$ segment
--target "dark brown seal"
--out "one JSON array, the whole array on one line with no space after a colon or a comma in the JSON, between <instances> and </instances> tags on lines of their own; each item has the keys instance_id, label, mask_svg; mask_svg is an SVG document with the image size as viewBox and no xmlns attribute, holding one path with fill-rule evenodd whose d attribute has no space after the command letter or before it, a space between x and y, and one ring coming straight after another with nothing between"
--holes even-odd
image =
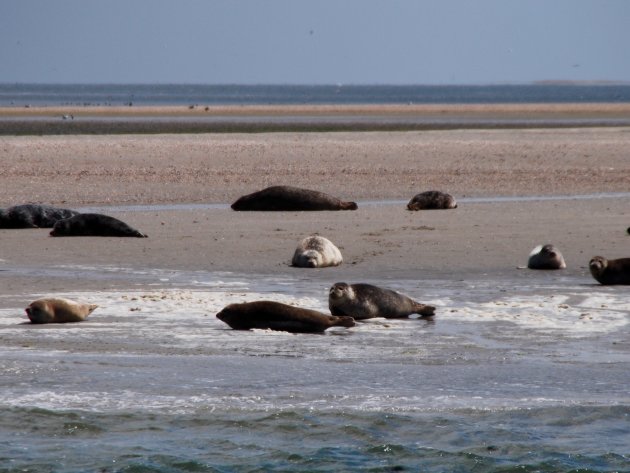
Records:
<instances>
[{"instance_id":1,"label":"dark brown seal","mask_svg":"<svg viewBox=\"0 0 630 473\"><path fill-rule=\"evenodd\" d=\"M291 211L356 210L358 207L355 202L346 202L327 194L317 191L289 186L273 186L241 197L231 205L232 209L238 211Z\"/></svg>"},{"instance_id":2,"label":"dark brown seal","mask_svg":"<svg viewBox=\"0 0 630 473\"><path fill-rule=\"evenodd\" d=\"M215 316L236 330L267 329L297 333L312 333L323 332L327 329L334 326L351 327L355 325L354 319L350 317L338 317L324 314L318 311L301 308L273 301L258 301L254 302L230 304Z\"/></svg>"},{"instance_id":3,"label":"dark brown seal","mask_svg":"<svg viewBox=\"0 0 630 473\"><path fill-rule=\"evenodd\" d=\"M593 277L600 283L604 285L630 285L630 258L624 258L608 260L606 258L599 256L594 256L589 263L589 269Z\"/></svg>"},{"instance_id":4,"label":"dark brown seal","mask_svg":"<svg viewBox=\"0 0 630 473\"><path fill-rule=\"evenodd\" d=\"M439 191L432 190L423 192L416 195L411 199L407 205L407 210L419 210L442 209L452 209L457 208L457 202L450 194Z\"/></svg>"},{"instance_id":5,"label":"dark brown seal","mask_svg":"<svg viewBox=\"0 0 630 473\"><path fill-rule=\"evenodd\" d=\"M86 304L62 298L44 298L32 302L25 310L27 315L33 324L55 323L64 323L79 322L84 320L99 306L92 304Z\"/></svg>"},{"instance_id":6,"label":"dark brown seal","mask_svg":"<svg viewBox=\"0 0 630 473\"><path fill-rule=\"evenodd\" d=\"M51 228L58 220L68 218L80 213L73 210L45 205L35 204L24 204L10 207L4 209L0 209L0 228L8 229L25 228Z\"/></svg>"},{"instance_id":7,"label":"dark brown seal","mask_svg":"<svg viewBox=\"0 0 630 473\"><path fill-rule=\"evenodd\" d=\"M564 269L566 268L566 264L562 255L558 249L550 243L545 245L540 245L533 249L529 256L528 263L528 268L542 270L551 270Z\"/></svg>"},{"instance_id":8,"label":"dark brown seal","mask_svg":"<svg viewBox=\"0 0 630 473\"><path fill-rule=\"evenodd\" d=\"M143 238L147 236L122 221L110 216L99 214L86 213L82 214L56 222L50 235L56 237L73 236L136 237Z\"/></svg>"},{"instance_id":9,"label":"dark brown seal","mask_svg":"<svg viewBox=\"0 0 630 473\"><path fill-rule=\"evenodd\" d=\"M427 318L435 314L435 307L419 303L404 295L389 289L382 288L368 284L349 284L341 282L333 285L329 292L329 309L333 315L342 316L350 316L357 320L367 319L376 317L393 318L404 318L415 313Z\"/></svg>"}]
</instances>

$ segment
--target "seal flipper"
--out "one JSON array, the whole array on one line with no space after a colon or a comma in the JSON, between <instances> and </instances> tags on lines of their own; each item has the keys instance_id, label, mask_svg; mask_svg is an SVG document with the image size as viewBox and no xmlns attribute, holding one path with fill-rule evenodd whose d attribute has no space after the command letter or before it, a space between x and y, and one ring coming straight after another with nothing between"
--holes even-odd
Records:
<instances>
[{"instance_id":1,"label":"seal flipper","mask_svg":"<svg viewBox=\"0 0 630 473\"><path fill-rule=\"evenodd\" d=\"M355 321L353 317L347 316L338 316L340 317L333 316L332 319L332 323L333 322L331 326L339 326L348 328L351 327L355 326Z\"/></svg>"}]
</instances>

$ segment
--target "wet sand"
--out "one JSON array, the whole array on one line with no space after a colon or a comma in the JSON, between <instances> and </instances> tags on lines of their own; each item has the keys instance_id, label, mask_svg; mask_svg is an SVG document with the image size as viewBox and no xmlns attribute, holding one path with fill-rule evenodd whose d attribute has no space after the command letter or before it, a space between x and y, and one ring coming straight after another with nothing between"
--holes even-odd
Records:
<instances>
[{"instance_id":1,"label":"wet sand","mask_svg":"<svg viewBox=\"0 0 630 473\"><path fill-rule=\"evenodd\" d=\"M471 130L384 132L320 132L32 136L5 136L0 139L0 208L29 201L73 208L97 206L150 235L148 239L80 238L51 238L46 230L0 230L0 295L11 297L19 293L62 293L69 290L125 286L125 278L72 278L71 272L60 278L38 269L80 266L99 267L150 268L306 276L305 272L288 266L297 241L314 232L328 237L340 247L345 261L341 267L315 270L306 274L323 284L343 280L443 277L457 279L517 275L534 245L550 242L558 245L569 264L565 274L588 277L586 266L590 257L598 253L612 258L629 256L627 228L630 224L630 127L601 127L591 128ZM276 184L287 184L315 189L360 202L355 212L248 213L231 211L227 205L243 194ZM404 203L419 191L437 188L451 193L462 202L457 210L408 212ZM570 200L465 202L470 197L580 195L625 192L622 196ZM124 211L124 206L141 204L220 204L214 207L171 210Z\"/></svg>"}]
</instances>

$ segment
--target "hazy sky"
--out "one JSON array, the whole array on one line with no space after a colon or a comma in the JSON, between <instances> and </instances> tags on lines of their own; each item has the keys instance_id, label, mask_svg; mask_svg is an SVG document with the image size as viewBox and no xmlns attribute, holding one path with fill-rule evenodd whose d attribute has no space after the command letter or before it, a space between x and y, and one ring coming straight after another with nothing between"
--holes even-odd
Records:
<instances>
[{"instance_id":1,"label":"hazy sky","mask_svg":"<svg viewBox=\"0 0 630 473\"><path fill-rule=\"evenodd\" d=\"M281 0L0 0L0 82L111 83L162 83L315 84L328 83L359 84L467 84L524 82L553 79L630 81L630 0L621 0Z\"/></svg>"}]
</instances>

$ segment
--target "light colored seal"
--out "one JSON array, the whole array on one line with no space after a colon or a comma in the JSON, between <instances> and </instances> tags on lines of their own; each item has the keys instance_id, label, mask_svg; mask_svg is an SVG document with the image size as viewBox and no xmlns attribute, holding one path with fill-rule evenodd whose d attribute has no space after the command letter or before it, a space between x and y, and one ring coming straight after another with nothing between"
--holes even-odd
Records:
<instances>
[{"instance_id":1,"label":"light colored seal","mask_svg":"<svg viewBox=\"0 0 630 473\"><path fill-rule=\"evenodd\" d=\"M297 267L312 268L317 268L333 266L337 266L344 262L340 251L331 241L324 237L315 235L303 239L299 244L294 253L292 260L292 265Z\"/></svg>"},{"instance_id":2,"label":"light colored seal","mask_svg":"<svg viewBox=\"0 0 630 473\"><path fill-rule=\"evenodd\" d=\"M72 236L92 236L115 237L133 237L144 238L148 236L133 228L124 222L115 218L106 215L91 213L79 214L70 218L59 220L54 225L50 235L55 237Z\"/></svg>"},{"instance_id":3,"label":"light colored seal","mask_svg":"<svg viewBox=\"0 0 630 473\"><path fill-rule=\"evenodd\" d=\"M0 209L0 228L8 229L25 228L51 228L58 220L71 217L80 213L73 210L37 204L24 204L10 207L4 209Z\"/></svg>"},{"instance_id":4,"label":"light colored seal","mask_svg":"<svg viewBox=\"0 0 630 473\"><path fill-rule=\"evenodd\" d=\"M63 298L44 298L33 301L25 310L27 315L33 324L57 323L62 323L79 322L85 320L98 306L94 304L86 304Z\"/></svg>"},{"instance_id":5,"label":"light colored seal","mask_svg":"<svg viewBox=\"0 0 630 473\"><path fill-rule=\"evenodd\" d=\"M407 210L420 210L443 209L452 209L457 208L457 203L454 197L447 193L433 190L423 192L416 195L411 199L407 205Z\"/></svg>"},{"instance_id":6,"label":"light colored seal","mask_svg":"<svg viewBox=\"0 0 630 473\"><path fill-rule=\"evenodd\" d=\"M334 326L351 327L355 325L354 319L350 317L340 317L328 315L314 310L306 309L272 301L258 301L254 302L230 304L215 316L236 330L267 329L297 333L312 333L323 332L327 329Z\"/></svg>"},{"instance_id":7,"label":"light colored seal","mask_svg":"<svg viewBox=\"0 0 630 473\"><path fill-rule=\"evenodd\" d=\"M232 209L238 211L298 211L347 210L356 210L358 207L355 202L347 202L327 194L317 191L289 186L273 186L241 197L231 205Z\"/></svg>"},{"instance_id":8,"label":"light colored seal","mask_svg":"<svg viewBox=\"0 0 630 473\"><path fill-rule=\"evenodd\" d=\"M551 244L546 244L544 245L539 245L532 250L529 256L527 267L531 269L549 270L564 269L567 267L563 256L557 248Z\"/></svg>"},{"instance_id":9,"label":"light colored seal","mask_svg":"<svg viewBox=\"0 0 630 473\"><path fill-rule=\"evenodd\" d=\"M603 285L630 285L630 258L613 259L609 260L600 256L594 256L589 263L589 269L591 274L597 281Z\"/></svg>"},{"instance_id":10,"label":"light colored seal","mask_svg":"<svg viewBox=\"0 0 630 473\"><path fill-rule=\"evenodd\" d=\"M382 288L368 284L349 284L342 282L333 285L329 292L329 309L333 315L342 316L350 316L357 320L379 317L390 318L405 318L414 313L426 317L432 317L435 312L435 307L419 303L404 295L389 289Z\"/></svg>"}]
</instances>

